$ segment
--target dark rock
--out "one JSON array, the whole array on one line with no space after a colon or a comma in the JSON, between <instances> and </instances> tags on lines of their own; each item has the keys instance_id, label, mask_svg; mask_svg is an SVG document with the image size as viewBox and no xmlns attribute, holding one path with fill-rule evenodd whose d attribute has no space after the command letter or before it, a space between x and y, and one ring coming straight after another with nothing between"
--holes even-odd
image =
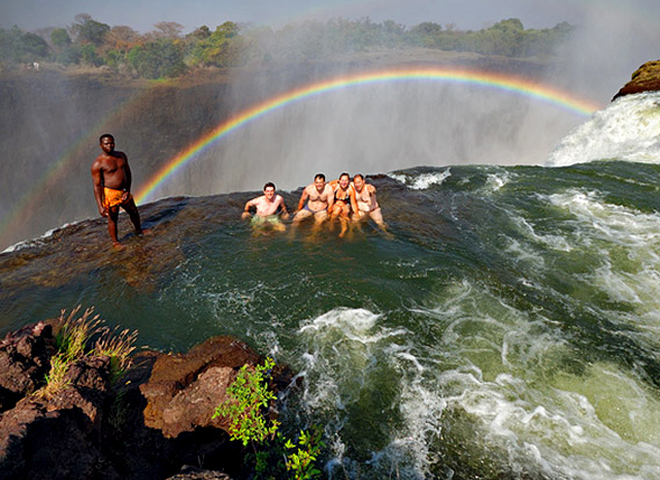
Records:
<instances>
[{"instance_id":1,"label":"dark rock","mask_svg":"<svg viewBox=\"0 0 660 480\"><path fill-rule=\"evenodd\" d=\"M36 390L50 369L50 357L54 350L54 340L51 326L43 321L23 328L14 333L10 332L0 342L0 412L13 408L18 401L26 395Z\"/></svg>"},{"instance_id":2,"label":"dark rock","mask_svg":"<svg viewBox=\"0 0 660 480\"><path fill-rule=\"evenodd\" d=\"M221 472L205 470L189 466L184 466L179 473L167 479L168 480L232 480L231 477Z\"/></svg>"},{"instance_id":3,"label":"dark rock","mask_svg":"<svg viewBox=\"0 0 660 480\"><path fill-rule=\"evenodd\" d=\"M65 381L69 382L71 388L65 388L55 394L49 402L49 409L67 409L78 408L88 417L91 423L98 427L101 419L103 408L107 398L110 385L110 358L106 356L93 356L84 358L76 362L70 367L65 376Z\"/></svg>"},{"instance_id":4,"label":"dark rock","mask_svg":"<svg viewBox=\"0 0 660 480\"><path fill-rule=\"evenodd\" d=\"M237 370L245 364L255 365L260 360L259 355L243 343L232 337L212 337L183 355L164 355L155 362L151 376L148 382L139 388L148 402L144 412L145 424L150 427L160 429L167 438L174 438L183 432L191 432L200 427L212 427L224 429L227 425L223 418L212 418L215 409L225 398L225 390L235 378Z\"/></svg>"},{"instance_id":5,"label":"dark rock","mask_svg":"<svg viewBox=\"0 0 660 480\"><path fill-rule=\"evenodd\" d=\"M33 402L22 402L4 415L0 427L0 470L3 479L11 480L36 479L44 480L77 479L83 480L92 478L113 480L119 478L103 460L93 427L87 416L78 408L48 411L46 406Z\"/></svg>"},{"instance_id":6,"label":"dark rock","mask_svg":"<svg viewBox=\"0 0 660 480\"><path fill-rule=\"evenodd\" d=\"M0 471L3 479L14 479L37 478L45 480L52 479L116 479L120 478L104 459L99 442L99 432L101 413L109 389L108 357L85 357L71 367L66 377L71 383L47 400L35 395L25 397L0 417Z\"/></svg>"},{"instance_id":7,"label":"dark rock","mask_svg":"<svg viewBox=\"0 0 660 480\"><path fill-rule=\"evenodd\" d=\"M650 61L639 67L639 69L634 72L630 81L623 87L619 91L613 98L612 100L630 94L640 93L648 91L656 91L660 90L660 60Z\"/></svg>"}]
</instances>

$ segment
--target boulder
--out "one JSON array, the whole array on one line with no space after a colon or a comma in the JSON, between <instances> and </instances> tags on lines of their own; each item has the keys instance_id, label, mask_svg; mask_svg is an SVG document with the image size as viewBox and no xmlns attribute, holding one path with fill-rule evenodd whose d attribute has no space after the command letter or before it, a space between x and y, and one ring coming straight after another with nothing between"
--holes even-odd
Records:
<instances>
[{"instance_id":1,"label":"boulder","mask_svg":"<svg viewBox=\"0 0 660 480\"><path fill-rule=\"evenodd\" d=\"M99 441L102 412L109 386L109 357L85 357L71 366L65 378L70 384L48 399L35 395L27 395L0 417L0 469L3 479L39 478L44 480L97 478L110 480L120 478L104 460Z\"/></svg>"},{"instance_id":2,"label":"boulder","mask_svg":"<svg viewBox=\"0 0 660 480\"><path fill-rule=\"evenodd\" d=\"M23 328L14 333L10 332L0 342L0 413L13 408L20 399L36 390L39 383L43 381L50 368L50 358L54 350L54 339L51 325L41 322Z\"/></svg>"},{"instance_id":3,"label":"boulder","mask_svg":"<svg viewBox=\"0 0 660 480\"><path fill-rule=\"evenodd\" d=\"M619 91L613 98L613 100L626 95L650 91L656 91L660 90L660 60L650 61L642 65L634 72L630 81L623 87Z\"/></svg>"},{"instance_id":4,"label":"boulder","mask_svg":"<svg viewBox=\"0 0 660 480\"><path fill-rule=\"evenodd\" d=\"M167 479L168 480L232 480L231 477L221 472L200 469L190 466L184 466L179 473Z\"/></svg>"},{"instance_id":5,"label":"boulder","mask_svg":"<svg viewBox=\"0 0 660 480\"><path fill-rule=\"evenodd\" d=\"M198 428L212 427L226 429L227 425L223 418L212 418L217 406L226 399L226 389L234 379L239 368L246 364L256 365L260 359L259 355L234 337L220 336L211 338L184 354L163 355L155 362L149 381L139 388L148 402L144 412L144 421L147 426L161 430L166 438L175 438L184 432L191 432Z\"/></svg>"}]
</instances>

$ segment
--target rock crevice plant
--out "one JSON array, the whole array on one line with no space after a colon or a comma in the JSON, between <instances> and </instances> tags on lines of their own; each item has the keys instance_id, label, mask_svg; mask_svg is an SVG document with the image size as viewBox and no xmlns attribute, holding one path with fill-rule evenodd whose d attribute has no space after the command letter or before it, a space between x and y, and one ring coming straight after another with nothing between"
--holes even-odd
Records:
<instances>
[{"instance_id":1,"label":"rock crevice plant","mask_svg":"<svg viewBox=\"0 0 660 480\"><path fill-rule=\"evenodd\" d=\"M267 358L263 364L252 367L245 365L240 369L235 379L227 389L227 400L217 407L213 418L224 417L229 421L228 431L231 440L241 441L244 447L251 443L252 454L246 454L246 459L253 458L254 480L281 480L287 478L298 480L313 480L319 478L322 472L316 467L316 462L323 446L320 429L314 428L309 432L301 430L295 441L284 438L279 431L280 424L277 420L268 418L267 413L271 403L277 398L268 385L268 380L275 364L271 358ZM266 440L271 440L265 448L259 448Z\"/></svg>"},{"instance_id":2,"label":"rock crevice plant","mask_svg":"<svg viewBox=\"0 0 660 480\"><path fill-rule=\"evenodd\" d=\"M137 337L137 331L121 330L110 330L99 318L99 314L93 315L93 307L87 308L82 315L77 316L81 308L80 304L65 317L66 310L62 310L60 316L53 324L56 352L50 359L50 369L45 378L45 385L34 393L39 397L45 399L50 399L57 393L71 385L66 377L71 365L89 355L107 355L110 359L110 376L113 381L122 375L130 365L130 355L135 349L134 343Z\"/></svg>"}]
</instances>

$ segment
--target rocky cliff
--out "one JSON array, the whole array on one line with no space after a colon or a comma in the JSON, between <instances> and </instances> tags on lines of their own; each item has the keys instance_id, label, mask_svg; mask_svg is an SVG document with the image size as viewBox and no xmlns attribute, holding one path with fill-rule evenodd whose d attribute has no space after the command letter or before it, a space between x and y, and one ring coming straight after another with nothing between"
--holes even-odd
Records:
<instances>
[{"instance_id":1,"label":"rocky cliff","mask_svg":"<svg viewBox=\"0 0 660 480\"><path fill-rule=\"evenodd\" d=\"M212 419L215 409L226 396L226 389L233 381L239 368L260 362L259 354L234 337L213 337L184 354L167 354L144 350L134 357L132 368L118 380L111 380L109 357L89 353L78 360L68 369L63 386L46 397L38 392L56 352L54 330L50 322L39 322L6 335L0 343L0 478L5 480L40 479L156 480L171 477L179 479L207 478L212 479L240 478L243 454L240 443L230 441L225 418ZM276 391L286 386L291 377L286 368L274 367L271 388ZM198 466L208 470L192 469L186 465Z\"/></svg>"},{"instance_id":2,"label":"rocky cliff","mask_svg":"<svg viewBox=\"0 0 660 480\"><path fill-rule=\"evenodd\" d=\"M647 62L641 66L633 73L630 81L624 85L613 98L613 100L626 95L631 94L640 93L648 91L656 91L660 90L660 60L656 60Z\"/></svg>"}]
</instances>

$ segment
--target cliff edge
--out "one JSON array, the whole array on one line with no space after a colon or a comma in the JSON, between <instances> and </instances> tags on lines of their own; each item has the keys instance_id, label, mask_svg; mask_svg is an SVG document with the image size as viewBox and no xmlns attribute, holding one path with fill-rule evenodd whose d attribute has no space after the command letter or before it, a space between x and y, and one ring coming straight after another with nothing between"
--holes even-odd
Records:
<instances>
[{"instance_id":1,"label":"cliff edge","mask_svg":"<svg viewBox=\"0 0 660 480\"><path fill-rule=\"evenodd\" d=\"M656 60L647 62L641 66L633 73L630 81L623 87L619 91L613 98L612 101L613 101L620 97L630 94L640 93L648 91L656 91L660 90L660 60Z\"/></svg>"}]
</instances>

